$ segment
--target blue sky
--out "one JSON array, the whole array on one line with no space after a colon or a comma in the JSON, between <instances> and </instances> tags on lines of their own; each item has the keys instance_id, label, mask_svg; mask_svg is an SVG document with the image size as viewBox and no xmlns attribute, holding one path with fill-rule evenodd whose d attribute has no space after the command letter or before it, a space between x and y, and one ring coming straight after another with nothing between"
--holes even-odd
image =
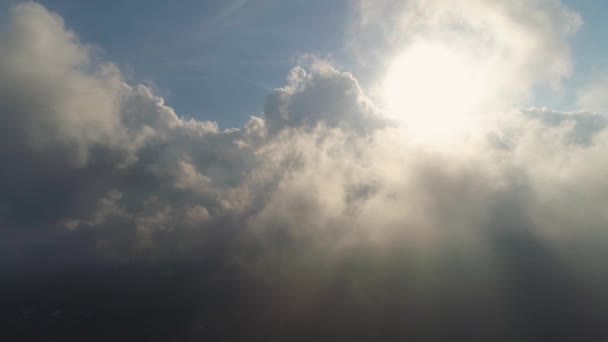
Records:
<instances>
[{"instance_id":1,"label":"blue sky","mask_svg":"<svg viewBox=\"0 0 608 342\"><path fill-rule=\"evenodd\" d=\"M115 1L43 0L42 4L61 15L69 28L77 32L84 42L96 45L101 51L103 57L118 64L133 81L147 83L182 115L217 121L223 127L239 127L248 116L258 114L262 110L265 98L274 88L282 85L289 71L303 55L312 55L330 59L341 68L352 72L365 81L369 75L356 63L348 47L349 31L355 16L354 2L350 0L295 0L291 1L269 0L187 0L176 2L165 0L137 1ZM601 42L608 32L608 25L602 16L608 5L599 0L574 1L568 0L563 3L582 15L585 24L571 40L575 71L570 79L564 80L565 91L559 93L546 89L537 89L537 96L524 105L542 105L568 110L575 109L573 102L574 94L571 90L587 83L601 71L608 69L607 52ZM19 1L4 0L4 7Z\"/></svg>"},{"instance_id":2,"label":"blue sky","mask_svg":"<svg viewBox=\"0 0 608 342\"><path fill-rule=\"evenodd\" d=\"M608 46L602 43L608 35L608 22L606 21L605 14L608 9L608 5L605 1L597 0L565 0L565 4L580 14L584 22L578 33L573 37L571 41L574 54L574 62L575 72L571 80L566 82L567 87L573 89L590 81L600 73L608 71ZM569 106L567 101L572 99L567 99L557 104L565 107Z\"/></svg>"},{"instance_id":3,"label":"blue sky","mask_svg":"<svg viewBox=\"0 0 608 342\"><path fill-rule=\"evenodd\" d=\"M578 32L572 41L573 47L576 53L576 57L577 71L588 77L589 70L595 68L605 69L608 65L608 61L607 57L608 49L605 44L602 44L602 40L608 33L608 24L606 21L605 15L608 5L605 1L597 0L568 0L563 2L579 13L583 17L584 24L580 31Z\"/></svg>"},{"instance_id":4,"label":"blue sky","mask_svg":"<svg viewBox=\"0 0 608 342\"><path fill-rule=\"evenodd\" d=\"M40 2L64 17L67 26L77 32L83 41L97 45L108 59L119 65L136 80L150 83L178 113L218 121L223 126L240 126L249 115L260 114L265 98L274 88L282 85L286 76L299 57L305 54L340 57L343 38L351 8L348 1L301 0L291 1L269 0L254 1L240 0L186 0L177 2L165 0L139 1L109 1L48 0Z\"/></svg>"}]
</instances>

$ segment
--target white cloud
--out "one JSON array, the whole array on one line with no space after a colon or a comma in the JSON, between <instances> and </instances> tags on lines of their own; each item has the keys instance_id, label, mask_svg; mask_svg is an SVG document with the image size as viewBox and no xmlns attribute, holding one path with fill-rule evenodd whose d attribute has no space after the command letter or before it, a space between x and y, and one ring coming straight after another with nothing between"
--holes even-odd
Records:
<instances>
[{"instance_id":1,"label":"white cloud","mask_svg":"<svg viewBox=\"0 0 608 342\"><path fill-rule=\"evenodd\" d=\"M580 164L596 163L585 172L602 169L599 158L591 158L605 143L604 120L591 114L556 112L536 109L502 113L494 128L479 135L490 140L466 142L449 150L411 143L397 125L383 117L352 74L338 71L326 62L313 61L309 67L294 67L285 87L277 89L267 100L263 117L254 117L244 128L221 131L215 123L180 118L164 101L142 85L128 86L112 64L97 62L91 51L63 26L61 19L33 2L15 6L11 22L3 34L1 49L10 57L2 60L3 89L11 88L13 95L2 97L5 162L12 165L5 173L5 190L16 184L30 184L30 190L51 189L45 196L35 198L24 192L22 197L4 196L5 225L21 225L24 217L53 200L60 210L51 210L39 224L46 225L67 221L73 230L83 221L89 225L115 224L118 218L123 226L138 232L172 231L184 222L209 224L224 217L257 227L280 227L287 231L323 234L329 229L336 229L341 240L410 234L436 238L451 229L456 231L486 225L485 220L492 220L493 201L516 188L534 198L525 208L546 204L542 198L565 184L575 188L575 179L598 180L592 174L583 174ZM447 35L462 31L465 39L477 44L487 33L502 47L518 53L510 54L509 65L537 70L539 47L567 62L567 46L560 41L577 26L578 18L558 4L516 2L509 5L487 1L464 5L456 12L441 1L408 4L409 13L399 19L399 24L420 31L448 30ZM542 79L565 76L551 67L533 77ZM450 29L458 16L471 27ZM528 43L519 41L517 32L533 32ZM39 168L23 174L23 160ZM183 220L169 219L170 215L183 215ZM154 215L146 214L155 202ZM558 27L557 22L567 20L565 27ZM525 13L536 13L534 18L525 17ZM62 49L44 49L51 44ZM536 39L547 46L536 46Z\"/></svg>"},{"instance_id":2,"label":"white cloud","mask_svg":"<svg viewBox=\"0 0 608 342\"><path fill-rule=\"evenodd\" d=\"M269 96L262 117L254 117L241 129L220 130L215 123L181 118L145 85L127 85L117 68L97 61L91 50L65 29L60 18L34 3L17 4L0 40L0 142L0 225L6 242L11 235L52 242L64 238L90 252L131 260L133 254L141 257L190 256L210 250L237 261L256 276L283 281L302 280L318 291L329 284L337 268L347 274L345 254L382 264L369 273L390 271L391 253L411 256L403 261L431 293L451 277L445 270L453 258L495 276L498 262L508 263L521 240L547 243L556 248L557 259L567 267L586 262L601 251L570 259L563 246L576 237L604 238L608 217L605 213L608 135L604 119L586 112L564 113L546 109L500 110L493 127L483 126L477 139L442 147L413 143L399 126L383 117L352 74L340 71L323 61L294 68L285 86ZM534 83L557 81L571 72L566 38L581 21L557 2L489 1L461 2L411 2L411 12L398 24L432 36L439 31L461 37L464 44L487 46L497 59L498 77L509 77L508 86L526 93ZM14 238L17 254L31 251L30 239ZM371 276L356 286L376 288ZM428 260L428 269L419 269L412 260ZM295 285L282 293L305 291ZM464 20L465 27L455 27L458 18ZM368 24L376 14L366 12Z\"/></svg>"},{"instance_id":3,"label":"white cloud","mask_svg":"<svg viewBox=\"0 0 608 342\"><path fill-rule=\"evenodd\" d=\"M570 76L572 71L571 54L568 39L582 24L581 17L556 0L511 1L489 0L434 0L428 1L358 0L359 21L353 30L353 46L361 45L355 52L367 62L376 61L380 55L397 57L404 51L421 41L446 48L473 61L482 74L485 100L495 109L500 105L507 107L525 100L529 100L534 86L560 87L560 81ZM370 51L377 51L369 47L376 47L380 51L370 56Z\"/></svg>"}]
</instances>

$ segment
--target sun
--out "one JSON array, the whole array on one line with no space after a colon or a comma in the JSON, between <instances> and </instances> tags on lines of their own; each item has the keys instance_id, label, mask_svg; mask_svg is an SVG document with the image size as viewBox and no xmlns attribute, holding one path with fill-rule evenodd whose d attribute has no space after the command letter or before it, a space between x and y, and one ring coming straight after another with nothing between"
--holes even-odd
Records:
<instances>
[{"instance_id":1,"label":"sun","mask_svg":"<svg viewBox=\"0 0 608 342\"><path fill-rule=\"evenodd\" d=\"M464 53L460 53L445 46L423 42L419 42L412 45L396 57L390 65L382 86L385 106L389 116L399 119L414 133L419 136L430 137L444 136L461 132L471 127L474 116L481 102L484 89L481 78L480 68Z\"/></svg>"}]
</instances>

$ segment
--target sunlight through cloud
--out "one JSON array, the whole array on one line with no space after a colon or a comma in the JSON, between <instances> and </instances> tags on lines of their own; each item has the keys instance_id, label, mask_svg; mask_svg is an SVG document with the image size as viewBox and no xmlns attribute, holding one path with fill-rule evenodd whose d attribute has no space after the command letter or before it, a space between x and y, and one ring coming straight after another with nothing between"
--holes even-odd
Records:
<instances>
[{"instance_id":1,"label":"sunlight through cloud","mask_svg":"<svg viewBox=\"0 0 608 342\"><path fill-rule=\"evenodd\" d=\"M431 137L459 132L468 127L472 124L472 119L483 98L481 71L467 56L446 47L428 42L417 42L400 54L392 61L383 84L385 105L389 115L403 121L416 135Z\"/></svg>"}]
</instances>

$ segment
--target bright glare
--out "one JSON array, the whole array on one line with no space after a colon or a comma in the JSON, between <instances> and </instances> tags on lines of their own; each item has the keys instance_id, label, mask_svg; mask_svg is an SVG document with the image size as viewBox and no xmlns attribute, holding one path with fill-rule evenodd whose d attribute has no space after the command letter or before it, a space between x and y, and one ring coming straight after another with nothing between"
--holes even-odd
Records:
<instances>
[{"instance_id":1,"label":"bright glare","mask_svg":"<svg viewBox=\"0 0 608 342\"><path fill-rule=\"evenodd\" d=\"M386 107L390 115L403 121L417 135L434 138L461 132L468 129L472 123L474 114L481 101L482 88L479 71L464 55L460 55L442 46L425 43L417 43L395 58L389 69L383 85Z\"/></svg>"}]
</instances>

